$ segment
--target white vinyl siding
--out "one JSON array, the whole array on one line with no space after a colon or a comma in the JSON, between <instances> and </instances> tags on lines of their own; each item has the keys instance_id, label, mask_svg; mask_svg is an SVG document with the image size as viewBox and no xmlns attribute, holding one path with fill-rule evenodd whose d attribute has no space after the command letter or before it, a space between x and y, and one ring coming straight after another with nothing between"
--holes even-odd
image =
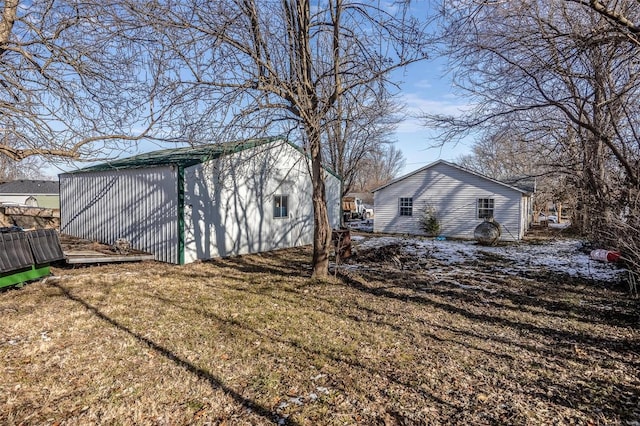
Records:
<instances>
[{"instance_id":1,"label":"white vinyl siding","mask_svg":"<svg viewBox=\"0 0 640 426\"><path fill-rule=\"evenodd\" d=\"M522 212L525 197L521 191L468 172L445 162L438 162L374 191L375 209L374 232L397 233L425 235L418 222L421 211L428 207L434 209L440 223L440 235L452 238L472 238L476 226L485 219L478 218L478 199L493 199L493 217L502 227L502 240L517 240L522 238L525 229L522 225ZM398 211L398 197L413 197L413 216L399 216Z\"/></svg>"},{"instance_id":2,"label":"white vinyl siding","mask_svg":"<svg viewBox=\"0 0 640 426\"><path fill-rule=\"evenodd\" d=\"M60 207L59 195L43 194L35 194L13 195L4 195L0 194L0 202L7 202L12 203L27 204L27 202L30 198L34 198L36 202L36 207L46 208L59 209Z\"/></svg>"}]
</instances>

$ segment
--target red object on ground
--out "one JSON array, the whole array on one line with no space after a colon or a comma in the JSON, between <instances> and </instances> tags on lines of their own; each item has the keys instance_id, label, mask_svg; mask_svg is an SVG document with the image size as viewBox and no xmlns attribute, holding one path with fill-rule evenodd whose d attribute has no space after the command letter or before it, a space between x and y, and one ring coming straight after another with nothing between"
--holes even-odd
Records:
<instances>
[{"instance_id":1,"label":"red object on ground","mask_svg":"<svg viewBox=\"0 0 640 426\"><path fill-rule=\"evenodd\" d=\"M614 251L609 251L607 254L607 261L612 262L617 262L620 258L622 253Z\"/></svg>"},{"instance_id":2,"label":"red object on ground","mask_svg":"<svg viewBox=\"0 0 640 426\"><path fill-rule=\"evenodd\" d=\"M616 262L621 258L621 253L617 251L611 251L602 249L599 249L591 251L590 256L592 259L596 260L612 262Z\"/></svg>"}]
</instances>

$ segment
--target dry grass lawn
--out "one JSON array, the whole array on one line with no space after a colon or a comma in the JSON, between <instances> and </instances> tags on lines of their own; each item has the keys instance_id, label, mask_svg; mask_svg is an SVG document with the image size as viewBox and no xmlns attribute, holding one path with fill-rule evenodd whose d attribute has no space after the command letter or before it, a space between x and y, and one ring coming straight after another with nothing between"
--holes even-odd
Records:
<instances>
[{"instance_id":1,"label":"dry grass lawn","mask_svg":"<svg viewBox=\"0 0 640 426\"><path fill-rule=\"evenodd\" d=\"M55 277L0 294L0 425L54 424L59 425L110 424L164 425L201 424L247 425L280 423L305 425L486 424L636 424L640 419L640 356L638 304L610 285L552 276L513 277L487 272L486 265L477 264L452 267L432 260L419 271L402 270L379 259L360 258L368 266L325 282L311 281L309 275L310 250L306 248L181 266L147 263L54 270Z\"/></svg>"}]
</instances>

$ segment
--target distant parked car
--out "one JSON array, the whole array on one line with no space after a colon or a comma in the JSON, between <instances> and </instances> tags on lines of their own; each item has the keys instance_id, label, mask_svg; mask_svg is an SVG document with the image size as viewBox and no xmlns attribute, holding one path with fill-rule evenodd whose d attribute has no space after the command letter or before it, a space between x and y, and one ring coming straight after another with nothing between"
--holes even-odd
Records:
<instances>
[{"instance_id":1,"label":"distant parked car","mask_svg":"<svg viewBox=\"0 0 640 426\"><path fill-rule=\"evenodd\" d=\"M542 213L540 213L538 219L539 222L546 221L549 223L557 223L558 221L557 215L548 215L548 216Z\"/></svg>"}]
</instances>

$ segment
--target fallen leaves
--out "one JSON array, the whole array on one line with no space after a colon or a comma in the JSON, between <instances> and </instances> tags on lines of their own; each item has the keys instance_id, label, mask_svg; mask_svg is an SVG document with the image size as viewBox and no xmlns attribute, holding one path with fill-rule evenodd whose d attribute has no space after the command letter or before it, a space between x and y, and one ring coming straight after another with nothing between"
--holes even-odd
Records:
<instances>
[{"instance_id":1,"label":"fallen leaves","mask_svg":"<svg viewBox=\"0 0 640 426\"><path fill-rule=\"evenodd\" d=\"M59 277L0 294L3 327L0 331L0 395L0 418L4 424L35 423L88 424L93 423L168 424L461 424L630 423L639 418L640 379L636 367L640 362L637 306L613 289L547 273L524 277L501 274L487 267L501 259L488 257L462 266L431 258L419 258L418 267L408 264L417 259L392 249L369 256L360 252L357 259L362 268L326 282L313 281L299 274L309 262L310 250L300 249L179 266L156 264L142 269L137 265L116 265L55 271ZM383 261L381 255L395 255L397 260Z\"/></svg>"}]
</instances>

